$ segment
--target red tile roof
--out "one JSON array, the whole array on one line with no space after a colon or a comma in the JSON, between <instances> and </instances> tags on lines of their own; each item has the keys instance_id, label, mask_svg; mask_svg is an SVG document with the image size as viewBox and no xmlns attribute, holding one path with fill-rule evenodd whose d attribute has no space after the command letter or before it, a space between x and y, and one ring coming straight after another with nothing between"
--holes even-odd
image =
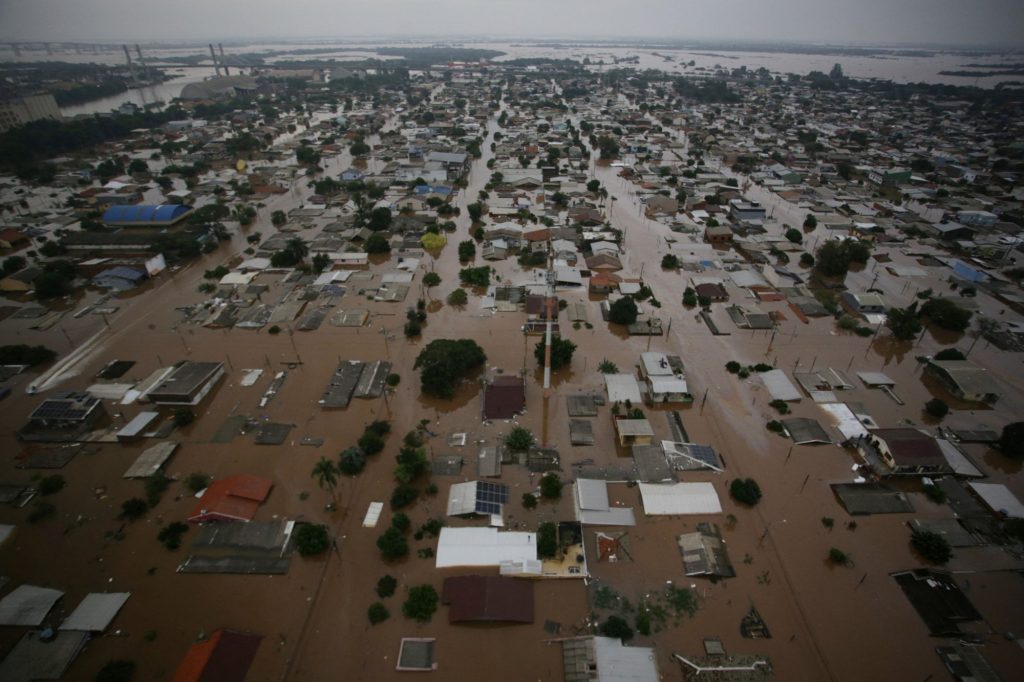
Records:
<instances>
[{"instance_id":1,"label":"red tile roof","mask_svg":"<svg viewBox=\"0 0 1024 682\"><path fill-rule=\"evenodd\" d=\"M208 488L189 517L189 522L220 521L250 521L255 515L257 508L268 496L273 483L270 479L248 475L239 475L215 481Z\"/></svg>"}]
</instances>

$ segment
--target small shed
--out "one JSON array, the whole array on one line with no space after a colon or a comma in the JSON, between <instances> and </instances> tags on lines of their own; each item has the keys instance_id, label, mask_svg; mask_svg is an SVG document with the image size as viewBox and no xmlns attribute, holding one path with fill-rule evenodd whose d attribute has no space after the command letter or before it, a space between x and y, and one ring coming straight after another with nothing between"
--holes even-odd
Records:
<instances>
[{"instance_id":1,"label":"small shed","mask_svg":"<svg viewBox=\"0 0 1024 682\"><path fill-rule=\"evenodd\" d=\"M654 435L653 429L650 423L647 419L623 418L616 418L614 421L616 431L620 445L624 447L636 445L648 445L652 444Z\"/></svg>"}]
</instances>

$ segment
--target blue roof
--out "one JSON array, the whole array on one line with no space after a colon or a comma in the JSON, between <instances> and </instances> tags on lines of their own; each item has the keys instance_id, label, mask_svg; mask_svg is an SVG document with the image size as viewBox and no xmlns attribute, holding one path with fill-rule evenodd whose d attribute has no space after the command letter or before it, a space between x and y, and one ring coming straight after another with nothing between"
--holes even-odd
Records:
<instances>
[{"instance_id":1,"label":"blue roof","mask_svg":"<svg viewBox=\"0 0 1024 682\"><path fill-rule=\"evenodd\" d=\"M170 223L179 219L191 208L181 204L167 204L165 205L119 205L108 208L103 215L102 219L103 223Z\"/></svg>"}]
</instances>

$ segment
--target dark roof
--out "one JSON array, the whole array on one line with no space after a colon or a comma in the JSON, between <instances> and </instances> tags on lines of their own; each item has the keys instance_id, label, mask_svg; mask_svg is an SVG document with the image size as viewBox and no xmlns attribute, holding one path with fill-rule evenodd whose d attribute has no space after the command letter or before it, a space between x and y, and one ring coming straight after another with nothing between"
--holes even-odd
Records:
<instances>
[{"instance_id":1,"label":"dark roof","mask_svg":"<svg viewBox=\"0 0 1024 682\"><path fill-rule=\"evenodd\" d=\"M86 392L61 392L43 401L30 415L30 419L37 420L80 420L86 418L100 400Z\"/></svg>"},{"instance_id":2,"label":"dark roof","mask_svg":"<svg viewBox=\"0 0 1024 682\"><path fill-rule=\"evenodd\" d=\"M107 224L136 224L157 223L162 224L175 222L183 218L191 207L179 204L167 204L165 205L124 205L112 206L106 210L101 220Z\"/></svg>"},{"instance_id":3,"label":"dark roof","mask_svg":"<svg viewBox=\"0 0 1024 682\"><path fill-rule=\"evenodd\" d=\"M216 630L209 639L192 645L176 671L173 682L244 682L262 638L258 635L248 634L226 630Z\"/></svg>"},{"instance_id":4,"label":"dark roof","mask_svg":"<svg viewBox=\"0 0 1024 682\"><path fill-rule=\"evenodd\" d=\"M449 605L449 623L470 621L487 621L533 623L534 616L533 583L529 581L493 576L470 575L445 578L442 594L442 603Z\"/></svg>"},{"instance_id":5,"label":"dark roof","mask_svg":"<svg viewBox=\"0 0 1024 682\"><path fill-rule=\"evenodd\" d=\"M881 429L873 431L872 435L886 443L897 465L902 466L941 466L947 463L938 444L935 439L913 428L895 428L891 429Z\"/></svg>"},{"instance_id":6,"label":"dark roof","mask_svg":"<svg viewBox=\"0 0 1024 682\"><path fill-rule=\"evenodd\" d=\"M982 617L954 580L950 574L921 569L892 574L893 576L933 636L957 636L961 633L957 623L978 620Z\"/></svg>"},{"instance_id":7,"label":"dark roof","mask_svg":"<svg viewBox=\"0 0 1024 682\"><path fill-rule=\"evenodd\" d=\"M498 376L486 388L484 394L484 419L509 419L525 410L525 384L521 378L512 376Z\"/></svg>"}]
</instances>

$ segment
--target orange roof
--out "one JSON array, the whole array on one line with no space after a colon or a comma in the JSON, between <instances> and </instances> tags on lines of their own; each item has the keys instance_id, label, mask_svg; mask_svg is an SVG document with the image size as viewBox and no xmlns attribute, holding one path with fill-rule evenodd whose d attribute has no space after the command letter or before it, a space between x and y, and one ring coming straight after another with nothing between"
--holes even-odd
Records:
<instances>
[{"instance_id":1,"label":"orange roof","mask_svg":"<svg viewBox=\"0 0 1024 682\"><path fill-rule=\"evenodd\" d=\"M196 643L192 645L179 665L172 682L199 682L205 669L223 634L223 630L216 630L208 640Z\"/></svg>"},{"instance_id":2,"label":"orange roof","mask_svg":"<svg viewBox=\"0 0 1024 682\"><path fill-rule=\"evenodd\" d=\"M270 479L248 475L238 475L215 481L210 485L197 504L188 520L192 522L198 522L214 520L232 520L249 521L254 517L258 507L268 496L273 483Z\"/></svg>"},{"instance_id":3,"label":"orange roof","mask_svg":"<svg viewBox=\"0 0 1024 682\"><path fill-rule=\"evenodd\" d=\"M213 632L209 639L193 644L186 654L175 673L172 682L244 682L250 666L261 641L261 636L220 629Z\"/></svg>"}]
</instances>

